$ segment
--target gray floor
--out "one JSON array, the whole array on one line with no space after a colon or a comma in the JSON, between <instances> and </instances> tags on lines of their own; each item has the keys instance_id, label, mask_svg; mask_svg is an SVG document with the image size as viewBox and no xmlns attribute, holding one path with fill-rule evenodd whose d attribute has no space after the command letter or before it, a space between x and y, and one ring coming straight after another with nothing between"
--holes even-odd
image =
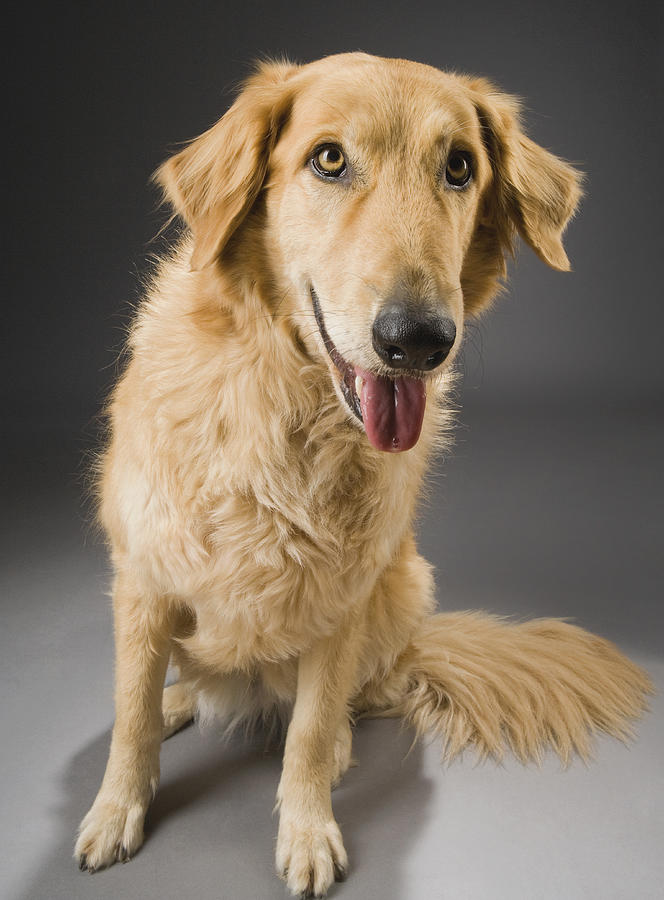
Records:
<instances>
[{"instance_id":1,"label":"gray floor","mask_svg":"<svg viewBox=\"0 0 664 900\"><path fill-rule=\"evenodd\" d=\"M519 615L565 614L617 641L650 671L660 690L631 747L600 739L594 765L575 763L566 773L550 758L540 770L515 763L474 765L471 756L445 769L439 765L437 746L417 746L409 755L410 735L392 721L364 721L355 730L355 754L359 760L333 797L353 868L348 882L331 890L330 897L349 898L477 900L644 900L663 896L664 676L661 546L663 430L649 411L552 409L536 414L525 408L486 413L467 402L453 456L432 481L420 525L420 546L437 567L440 603L447 608L482 608ZM262 738L222 743L216 735L190 728L163 745L161 788L148 818L146 843L132 863L91 876L78 872L71 857L75 827L93 798L103 771L112 721L112 635L104 551L87 526L80 505L81 487L75 476L77 450L49 434L24 434L9 444L7 528L3 542L1 655L2 741L0 746L2 795L0 897L21 900L234 898L286 898L286 890L272 873L276 820L271 814L279 773L279 751L264 749Z\"/></svg>"}]
</instances>

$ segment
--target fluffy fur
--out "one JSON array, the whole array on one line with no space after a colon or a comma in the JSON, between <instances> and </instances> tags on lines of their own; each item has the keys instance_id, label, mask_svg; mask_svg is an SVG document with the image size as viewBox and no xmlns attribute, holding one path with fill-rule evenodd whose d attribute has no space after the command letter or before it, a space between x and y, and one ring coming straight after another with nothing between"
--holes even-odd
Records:
<instances>
[{"instance_id":1,"label":"fluffy fur","mask_svg":"<svg viewBox=\"0 0 664 900\"><path fill-rule=\"evenodd\" d=\"M507 746L525 761L552 747L566 763L575 750L587 757L595 730L624 737L643 707L648 678L611 644L563 621L543 620L517 625L482 614L435 614L432 569L417 553L411 527L420 483L430 455L445 445L454 353L425 379L427 403L420 440L403 454L377 451L343 399L339 376L313 316L311 290L315 286L331 339L345 359L369 372L391 374L371 348L371 327L378 310L395 293L430 310L444 308L461 337L465 318L481 312L496 293L517 232L549 266L569 268L560 237L579 200L579 173L522 134L517 102L483 80L451 75L414 63L350 53L306 65L262 64L223 119L161 167L156 178L188 230L158 268L131 330L129 362L109 402L110 440L99 467L100 510L115 568L116 718L108 765L98 797L82 823L75 853L83 868L96 869L132 855L142 843L144 814L159 779L159 742L201 711L234 722L281 713L289 722L278 801L281 809L276 865L294 894L320 895L347 870L347 857L331 809L330 786L350 764L351 720L360 713L402 715L422 733L440 734L448 757L473 743L482 755L500 756ZM309 164L316 147L334 140L352 162L352 179L332 184L317 177ZM459 146L473 159L473 179L462 192L444 184L445 158ZM169 657L179 669L180 681L162 692Z\"/></svg>"}]
</instances>

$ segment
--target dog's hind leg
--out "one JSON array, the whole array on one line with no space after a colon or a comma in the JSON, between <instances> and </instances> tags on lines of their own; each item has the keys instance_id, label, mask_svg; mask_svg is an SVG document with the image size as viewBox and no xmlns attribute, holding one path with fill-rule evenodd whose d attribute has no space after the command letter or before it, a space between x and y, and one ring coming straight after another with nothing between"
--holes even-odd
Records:
<instances>
[{"instance_id":1,"label":"dog's hind leg","mask_svg":"<svg viewBox=\"0 0 664 900\"><path fill-rule=\"evenodd\" d=\"M189 685L184 682L177 682L166 687L163 692L162 699L163 730L162 735L162 741L167 739L192 721L197 709L197 701L195 693Z\"/></svg>"},{"instance_id":2,"label":"dog's hind leg","mask_svg":"<svg viewBox=\"0 0 664 900\"><path fill-rule=\"evenodd\" d=\"M352 759L352 733L350 720L346 716L338 727L335 739L333 760L332 777L332 786L335 787L339 784L349 767L357 765L356 761Z\"/></svg>"},{"instance_id":3,"label":"dog's hind leg","mask_svg":"<svg viewBox=\"0 0 664 900\"><path fill-rule=\"evenodd\" d=\"M166 740L193 720L198 710L198 695L189 679L183 676L183 671L192 663L181 644L182 639L190 636L195 632L196 621L193 612L185 606L174 613L174 620L170 662L179 676L178 681L164 688L162 696L162 712L163 722L162 741Z\"/></svg>"}]
</instances>

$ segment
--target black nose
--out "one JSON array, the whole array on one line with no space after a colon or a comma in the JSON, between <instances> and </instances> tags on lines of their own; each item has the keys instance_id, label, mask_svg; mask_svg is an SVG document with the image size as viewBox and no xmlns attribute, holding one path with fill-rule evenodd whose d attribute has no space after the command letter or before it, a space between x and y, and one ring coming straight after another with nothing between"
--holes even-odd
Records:
<instances>
[{"instance_id":1,"label":"black nose","mask_svg":"<svg viewBox=\"0 0 664 900\"><path fill-rule=\"evenodd\" d=\"M442 317L428 311L420 310L399 302L393 302L386 305L379 313L374 322L372 330L373 347L383 362L394 368L404 368L430 371L442 363L448 355L455 341L456 329L454 322L449 317Z\"/></svg>"}]
</instances>

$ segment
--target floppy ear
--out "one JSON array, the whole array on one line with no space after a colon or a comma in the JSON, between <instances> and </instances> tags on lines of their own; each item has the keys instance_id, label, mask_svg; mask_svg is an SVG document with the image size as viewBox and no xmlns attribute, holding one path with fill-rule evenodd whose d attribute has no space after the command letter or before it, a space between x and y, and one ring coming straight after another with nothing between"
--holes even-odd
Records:
<instances>
[{"instance_id":1,"label":"floppy ear","mask_svg":"<svg viewBox=\"0 0 664 900\"><path fill-rule=\"evenodd\" d=\"M492 194L488 200L487 219L492 219L506 249L511 251L514 228L544 262L556 269L568 271L570 264L562 244L562 235L581 198L581 173L528 138L521 130L519 119L519 104L516 98L500 92L483 79L475 79L469 84L482 128L484 141L492 162L494 181Z\"/></svg>"},{"instance_id":2,"label":"floppy ear","mask_svg":"<svg viewBox=\"0 0 664 900\"><path fill-rule=\"evenodd\" d=\"M250 210L262 187L267 173L270 153L289 111L293 93L288 84L289 78L299 67L288 63L268 62L260 65L255 73L245 82L242 92L224 116L209 130L194 140L182 151L165 162L156 172L154 178L175 210L187 223L194 235L194 247L191 263L192 271L206 267L220 255L231 236Z\"/></svg>"}]
</instances>

